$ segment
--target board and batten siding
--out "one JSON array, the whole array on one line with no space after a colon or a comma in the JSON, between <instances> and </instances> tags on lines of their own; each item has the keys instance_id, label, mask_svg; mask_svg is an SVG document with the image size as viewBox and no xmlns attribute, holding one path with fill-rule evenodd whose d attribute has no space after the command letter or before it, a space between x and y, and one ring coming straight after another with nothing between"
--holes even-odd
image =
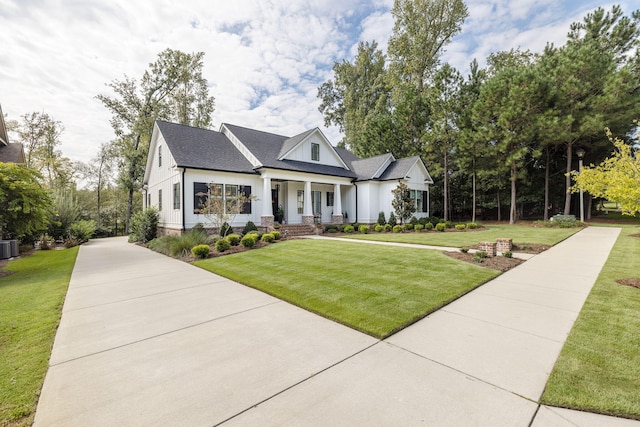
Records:
<instances>
[{"instance_id":1,"label":"board and batten siding","mask_svg":"<svg viewBox=\"0 0 640 427\"><path fill-rule=\"evenodd\" d=\"M295 160L310 163L314 163L345 168L340 158L327 142L316 133L314 133L307 138L285 157L289 160ZM313 160L311 155L312 151L311 147L312 143L319 144L319 160Z\"/></svg>"},{"instance_id":2,"label":"board and batten siding","mask_svg":"<svg viewBox=\"0 0 640 427\"><path fill-rule=\"evenodd\" d=\"M153 156L149 177L149 182L154 183L147 188L147 193L150 197L151 204L149 205L158 209L160 205L159 196L159 190L162 190L162 208L159 213L159 227L167 229L181 230L182 226L182 206L178 209L174 209L173 200L173 185L178 184L181 189L181 169L176 168L176 162L166 144L164 138L160 135L157 141ZM160 165L160 155L162 159L162 163Z\"/></svg>"}]
</instances>

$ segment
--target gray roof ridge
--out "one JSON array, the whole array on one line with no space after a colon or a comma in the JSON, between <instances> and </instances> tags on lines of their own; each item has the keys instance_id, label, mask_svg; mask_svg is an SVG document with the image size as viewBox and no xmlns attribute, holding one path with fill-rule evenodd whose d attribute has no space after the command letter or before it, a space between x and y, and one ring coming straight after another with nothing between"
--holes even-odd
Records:
<instances>
[{"instance_id":1,"label":"gray roof ridge","mask_svg":"<svg viewBox=\"0 0 640 427\"><path fill-rule=\"evenodd\" d=\"M267 134L280 137L289 139L290 137L285 135L279 134L274 133L247 127L224 122L222 124L221 122L221 127L224 126L228 127L231 126L233 127L251 131L261 133Z\"/></svg>"}]
</instances>

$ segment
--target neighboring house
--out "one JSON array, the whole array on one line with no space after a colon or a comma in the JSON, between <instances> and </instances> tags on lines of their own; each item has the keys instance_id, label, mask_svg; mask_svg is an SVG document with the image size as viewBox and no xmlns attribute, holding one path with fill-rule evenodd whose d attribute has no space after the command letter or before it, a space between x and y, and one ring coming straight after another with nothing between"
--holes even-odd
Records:
<instances>
[{"instance_id":1,"label":"neighboring house","mask_svg":"<svg viewBox=\"0 0 640 427\"><path fill-rule=\"evenodd\" d=\"M22 144L9 142L8 134L1 106L0 107L0 162L7 163L25 163L25 156Z\"/></svg>"},{"instance_id":2,"label":"neighboring house","mask_svg":"<svg viewBox=\"0 0 640 427\"><path fill-rule=\"evenodd\" d=\"M243 194L253 196L251 202L247 203L231 225L239 228L249 221L264 227L270 227L279 213L283 214L282 221L288 224L339 223L347 222L375 223L381 210L387 218L392 211L392 190L403 180L408 186L417 209L415 216L429 216L429 184L434 183L420 157L396 159L389 153L361 160L348 150L333 147L318 128L307 131L293 137L288 137L223 123L219 131L208 130L161 121L156 121L152 135L143 183L144 205L157 207L160 211L159 227L162 233L176 233L202 223L207 226L206 217L198 212L202 206L199 194L207 194L208 184L218 184L223 194Z\"/></svg>"}]
</instances>

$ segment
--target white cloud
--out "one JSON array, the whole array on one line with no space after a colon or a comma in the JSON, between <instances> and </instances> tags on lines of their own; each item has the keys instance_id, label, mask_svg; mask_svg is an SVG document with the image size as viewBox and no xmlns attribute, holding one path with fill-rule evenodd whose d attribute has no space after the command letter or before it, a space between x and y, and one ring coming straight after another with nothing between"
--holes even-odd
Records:
<instances>
[{"instance_id":1,"label":"white cloud","mask_svg":"<svg viewBox=\"0 0 640 427\"><path fill-rule=\"evenodd\" d=\"M215 124L228 122L289 135L318 126L336 144L342 136L335 127L324 129L322 116L318 111L317 87L330 76L333 62L353 57L358 41L375 39L384 50L394 24L390 12L393 0L240 0L214 3L206 0L185 0L178 8L173 0L138 1L118 0L107 2L96 0L0 0L0 28L4 29L0 55L0 102L11 120L33 111L45 111L64 124L62 152L74 160L89 160L100 144L113 138L109 113L94 97L99 93L108 93L107 83L126 75L138 79L160 51L170 47L188 52L205 51L204 74L216 99ZM469 0L470 19L464 24L463 33L447 49L444 59L463 70L474 56L482 62L489 53L518 46L540 51L547 40L562 44L569 24L597 6L594 1L584 2L576 1L562 12L552 0L507 1ZM623 10L630 13L629 0Z\"/></svg>"}]
</instances>

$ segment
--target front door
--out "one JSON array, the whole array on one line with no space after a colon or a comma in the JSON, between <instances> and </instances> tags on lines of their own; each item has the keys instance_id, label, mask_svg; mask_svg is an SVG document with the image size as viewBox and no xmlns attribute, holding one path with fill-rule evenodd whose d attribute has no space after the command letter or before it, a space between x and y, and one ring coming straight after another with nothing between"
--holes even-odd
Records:
<instances>
[{"instance_id":1,"label":"front door","mask_svg":"<svg viewBox=\"0 0 640 427\"><path fill-rule=\"evenodd\" d=\"M279 214L278 210L279 204L279 189L277 188L271 190L272 200L272 213L274 216L274 220L277 222L281 222L283 218L279 218Z\"/></svg>"}]
</instances>

